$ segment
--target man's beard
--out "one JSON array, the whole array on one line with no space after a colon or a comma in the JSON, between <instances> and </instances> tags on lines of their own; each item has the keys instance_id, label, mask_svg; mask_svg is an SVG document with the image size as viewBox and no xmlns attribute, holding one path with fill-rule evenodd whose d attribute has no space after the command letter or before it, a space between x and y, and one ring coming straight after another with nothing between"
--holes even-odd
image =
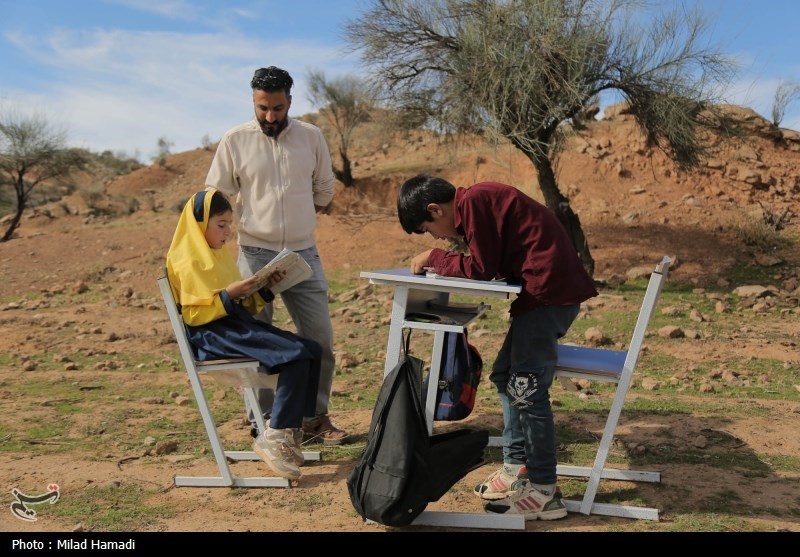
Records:
<instances>
[{"instance_id":1,"label":"man's beard","mask_svg":"<svg viewBox=\"0 0 800 557\"><path fill-rule=\"evenodd\" d=\"M272 124L268 124L265 120L259 120L259 122L262 132L269 137L277 137L283 129L285 129L288 123L288 120L285 116L284 119L278 122Z\"/></svg>"}]
</instances>

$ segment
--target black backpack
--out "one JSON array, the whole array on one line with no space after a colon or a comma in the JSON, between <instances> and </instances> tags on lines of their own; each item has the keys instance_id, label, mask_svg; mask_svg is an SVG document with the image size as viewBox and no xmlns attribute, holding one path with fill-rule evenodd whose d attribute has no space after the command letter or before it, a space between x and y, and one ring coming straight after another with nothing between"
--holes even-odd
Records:
<instances>
[{"instance_id":1,"label":"black backpack","mask_svg":"<svg viewBox=\"0 0 800 557\"><path fill-rule=\"evenodd\" d=\"M424 510L428 503L437 500L470 471L483 463L483 451L488 443L488 431L465 429L428 436L421 394L422 360L408 354L409 339L405 338L405 352L400 363L384 378L373 413L364 451L359 462L349 475L347 481L349 495L355 510L365 519L389 526L407 526Z\"/></svg>"}]
</instances>

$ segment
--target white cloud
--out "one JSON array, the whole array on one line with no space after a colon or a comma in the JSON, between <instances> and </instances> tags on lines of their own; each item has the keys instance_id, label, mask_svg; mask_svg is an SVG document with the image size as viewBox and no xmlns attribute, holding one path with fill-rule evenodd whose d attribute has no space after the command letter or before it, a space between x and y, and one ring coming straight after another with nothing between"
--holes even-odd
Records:
<instances>
[{"instance_id":1,"label":"white cloud","mask_svg":"<svg viewBox=\"0 0 800 557\"><path fill-rule=\"evenodd\" d=\"M199 8L196 4L183 0L106 0L107 3L127 7L139 11L177 20L187 20L192 21L198 19Z\"/></svg>"},{"instance_id":2,"label":"white cloud","mask_svg":"<svg viewBox=\"0 0 800 557\"><path fill-rule=\"evenodd\" d=\"M332 74L349 72L348 62L334 49L308 41L271 41L211 33L190 35L166 32L105 31L75 32L62 29L45 37L14 35L13 42L37 63L45 65L52 76L46 91L34 96L22 90L11 93L18 105L29 110L43 107L50 120L59 121L64 117L69 121L70 137L78 144L93 150L140 151L146 160L161 136L174 142L173 153L197 148L206 134L216 142L226 129L252 116L249 81L255 68L272 64L287 68L295 79L292 114L298 116L313 110L306 98L305 76L309 59Z\"/></svg>"}]
</instances>

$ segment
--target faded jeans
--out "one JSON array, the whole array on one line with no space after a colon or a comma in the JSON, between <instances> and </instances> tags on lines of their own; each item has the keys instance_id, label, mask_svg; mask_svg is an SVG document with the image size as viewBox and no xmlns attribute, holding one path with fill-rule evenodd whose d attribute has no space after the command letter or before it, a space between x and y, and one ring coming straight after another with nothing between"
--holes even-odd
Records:
<instances>
[{"instance_id":1,"label":"faded jeans","mask_svg":"<svg viewBox=\"0 0 800 557\"><path fill-rule=\"evenodd\" d=\"M558 339L564 336L579 312L580 305L563 306L543 306L513 318L503 344L494 363L490 379L497 387L503 410L504 423L503 436L503 452L504 464L525 464L530 481L537 484L549 485L557 482L556 468L557 464L554 420L548 390L552 384L557 357Z\"/></svg>"},{"instance_id":2,"label":"faded jeans","mask_svg":"<svg viewBox=\"0 0 800 557\"><path fill-rule=\"evenodd\" d=\"M316 400L316 416L327 414L332 387L335 362L333 354L333 333L328 304L328 284L316 246L296 252L306 260L314 273L312 277L279 294L294 323L298 335L315 341L322 347L321 369ZM238 267L243 277L249 277L271 260L280 252L251 246L241 246ZM258 389L257 394L260 405L265 414L269 414L275 394L269 389ZM274 305L270 303L255 317L272 324Z\"/></svg>"}]
</instances>

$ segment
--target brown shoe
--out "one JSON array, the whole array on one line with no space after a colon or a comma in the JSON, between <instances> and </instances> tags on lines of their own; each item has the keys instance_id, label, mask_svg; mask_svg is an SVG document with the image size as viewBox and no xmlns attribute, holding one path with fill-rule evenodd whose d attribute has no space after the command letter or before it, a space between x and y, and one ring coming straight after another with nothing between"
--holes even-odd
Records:
<instances>
[{"instance_id":1,"label":"brown shoe","mask_svg":"<svg viewBox=\"0 0 800 557\"><path fill-rule=\"evenodd\" d=\"M309 421L304 421L302 428L305 438L310 441L315 442L321 441L325 446L333 446L342 444L349 436L347 432L336 427L331 421L329 415L323 415L315 418Z\"/></svg>"}]
</instances>

